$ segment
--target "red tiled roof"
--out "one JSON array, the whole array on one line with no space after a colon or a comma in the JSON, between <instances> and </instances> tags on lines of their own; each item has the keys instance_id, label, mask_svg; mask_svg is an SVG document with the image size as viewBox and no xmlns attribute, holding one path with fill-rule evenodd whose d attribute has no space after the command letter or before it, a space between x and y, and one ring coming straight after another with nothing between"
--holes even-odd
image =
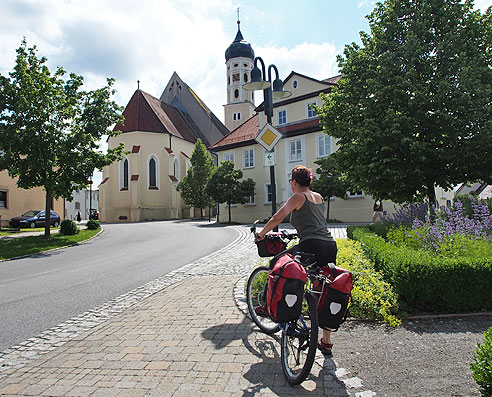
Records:
<instances>
[{"instance_id":1,"label":"red tiled roof","mask_svg":"<svg viewBox=\"0 0 492 397\"><path fill-rule=\"evenodd\" d=\"M342 77L342 75L339 75L329 78L323 80L323 82L336 84Z\"/></svg>"},{"instance_id":2,"label":"red tiled roof","mask_svg":"<svg viewBox=\"0 0 492 397\"><path fill-rule=\"evenodd\" d=\"M321 124L320 126L318 117L313 119L305 120L295 123L291 124L281 127L276 127L276 129L284 135L287 134L297 131L301 131L306 129L321 128Z\"/></svg>"},{"instance_id":3,"label":"red tiled roof","mask_svg":"<svg viewBox=\"0 0 492 397\"><path fill-rule=\"evenodd\" d=\"M217 149L225 146L255 139L258 133L259 125L259 117L257 113L250 118L241 125L227 135L212 146L211 145L211 149Z\"/></svg>"},{"instance_id":4,"label":"red tiled roof","mask_svg":"<svg viewBox=\"0 0 492 397\"><path fill-rule=\"evenodd\" d=\"M191 142L195 142L192 132L181 116L178 110L171 106L163 103L158 99L138 88L133 95L123 113L125 120L124 125L117 124L114 129L124 132L140 131L162 133L168 133Z\"/></svg>"}]
</instances>

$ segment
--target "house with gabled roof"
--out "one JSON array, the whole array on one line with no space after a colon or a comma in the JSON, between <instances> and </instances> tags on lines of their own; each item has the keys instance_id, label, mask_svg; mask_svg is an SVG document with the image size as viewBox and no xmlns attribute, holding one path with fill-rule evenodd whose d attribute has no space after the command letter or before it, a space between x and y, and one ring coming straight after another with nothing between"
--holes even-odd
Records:
<instances>
[{"instance_id":1,"label":"house with gabled roof","mask_svg":"<svg viewBox=\"0 0 492 397\"><path fill-rule=\"evenodd\" d=\"M467 195L472 194L481 199L492 198L492 185L488 185L487 183L479 182L473 183L465 183L459 186L455 193L457 195Z\"/></svg>"},{"instance_id":2,"label":"house with gabled roof","mask_svg":"<svg viewBox=\"0 0 492 397\"><path fill-rule=\"evenodd\" d=\"M123 113L125 120L124 124L115 126L115 130L122 131L120 135L108 138L108 147L112 148L123 143L128 153L123 159L108 166L103 169L103 179L99 187L99 201L100 219L105 222L135 222L139 221L189 218L193 216L193 209L186 206L175 188L190 166L190 158L196 142L200 138L208 147L229 132L226 128L187 84L182 81L178 75L174 73L159 99L137 88Z\"/></svg>"}]
</instances>

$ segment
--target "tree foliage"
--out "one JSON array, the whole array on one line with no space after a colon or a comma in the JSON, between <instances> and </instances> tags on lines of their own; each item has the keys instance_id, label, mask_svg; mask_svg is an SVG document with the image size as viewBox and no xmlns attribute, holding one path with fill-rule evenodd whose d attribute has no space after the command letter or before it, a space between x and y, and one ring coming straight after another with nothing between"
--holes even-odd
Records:
<instances>
[{"instance_id":1,"label":"tree foliage","mask_svg":"<svg viewBox=\"0 0 492 397\"><path fill-rule=\"evenodd\" d=\"M315 164L319 165L315 172L320 176L315 179L312 185L313 190L321 194L325 198L327 205L327 210L326 219L329 220L330 204L330 197L338 197L343 199L347 199L347 193L350 189L350 184L344 177L337 167L333 156L329 156L315 161Z\"/></svg>"},{"instance_id":2,"label":"tree foliage","mask_svg":"<svg viewBox=\"0 0 492 397\"><path fill-rule=\"evenodd\" d=\"M231 222L231 204L243 204L247 202L249 197L255 194L255 182L250 178L242 181L240 180L243 176L243 172L234 168L234 162L230 161L224 161L214 170L207 186L207 190L212 198L218 203L226 203L228 207L229 222Z\"/></svg>"},{"instance_id":3,"label":"tree foliage","mask_svg":"<svg viewBox=\"0 0 492 397\"><path fill-rule=\"evenodd\" d=\"M121 145L104 153L98 150L99 142L103 135L114 136L118 134L110 129L112 125L122 121L121 108L112 100L114 80L108 78L106 87L91 91L82 90L83 78L72 73L67 77L65 71L60 67L52 74L46 65L46 58L37 56L36 47L28 48L25 39L17 50L16 64L9 77L0 76L0 150L3 154L0 158L0 170L7 169L10 176L18 178L17 187L28 189L42 186L46 192L46 213L50 214L51 199L62 197L71 200L73 189L86 187L95 169L101 169L121 157L124 149ZM49 238L49 214L46 219L45 236Z\"/></svg>"},{"instance_id":4,"label":"tree foliage","mask_svg":"<svg viewBox=\"0 0 492 397\"><path fill-rule=\"evenodd\" d=\"M200 209L200 215L203 219L203 209L209 207L212 203L210 196L206 190L207 183L213 171L216 167L212 157L201 140L199 138L196 143L190 160L191 162L191 166L188 170L186 176L177 184L177 189L180 193L182 198L186 205L192 206Z\"/></svg>"},{"instance_id":5,"label":"tree foliage","mask_svg":"<svg viewBox=\"0 0 492 397\"><path fill-rule=\"evenodd\" d=\"M388 0L378 4L369 16L370 34L361 32L362 47L354 43L345 47L344 53L338 60L343 76L332 93L324 96L325 104L317 111L326 132L338 139L339 148L334 155L341 168L357 186L373 196L400 202L414 201L427 197L431 203L435 201L434 184L447 189L460 182L481 179L490 183L492 176L492 163L486 159L492 158L492 45L491 12L474 11L472 1L448 0Z\"/></svg>"}]
</instances>

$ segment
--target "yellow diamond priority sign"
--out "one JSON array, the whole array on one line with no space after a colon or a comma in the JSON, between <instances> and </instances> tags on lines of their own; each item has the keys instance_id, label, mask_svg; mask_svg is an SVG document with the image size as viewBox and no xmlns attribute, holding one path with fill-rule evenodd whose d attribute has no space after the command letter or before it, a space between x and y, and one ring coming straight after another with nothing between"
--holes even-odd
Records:
<instances>
[{"instance_id":1,"label":"yellow diamond priority sign","mask_svg":"<svg viewBox=\"0 0 492 397\"><path fill-rule=\"evenodd\" d=\"M278 142L282 137L282 134L274 128L271 124L267 123L260 131L256 137L255 140L261 145L268 151L271 151Z\"/></svg>"}]
</instances>

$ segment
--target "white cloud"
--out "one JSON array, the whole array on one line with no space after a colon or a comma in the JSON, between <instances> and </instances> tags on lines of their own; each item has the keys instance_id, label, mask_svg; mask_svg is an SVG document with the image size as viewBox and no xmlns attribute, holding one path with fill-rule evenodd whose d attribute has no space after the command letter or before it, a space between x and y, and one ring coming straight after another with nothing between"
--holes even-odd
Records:
<instances>
[{"instance_id":1,"label":"white cloud","mask_svg":"<svg viewBox=\"0 0 492 397\"><path fill-rule=\"evenodd\" d=\"M484 12L488 9L488 7L492 6L492 0L475 0L475 7L476 9L480 9L483 13Z\"/></svg>"}]
</instances>

